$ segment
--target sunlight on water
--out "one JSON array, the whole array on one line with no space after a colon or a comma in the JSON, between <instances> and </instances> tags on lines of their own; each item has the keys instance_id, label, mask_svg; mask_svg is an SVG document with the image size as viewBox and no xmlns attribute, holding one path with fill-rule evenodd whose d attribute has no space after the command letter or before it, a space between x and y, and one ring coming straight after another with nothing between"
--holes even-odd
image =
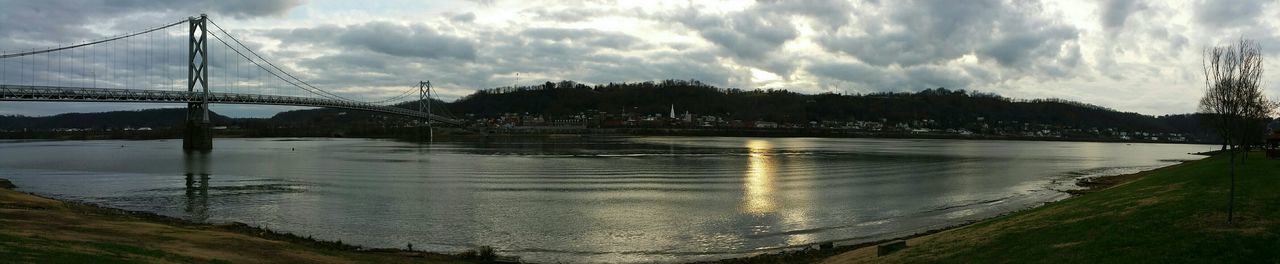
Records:
<instances>
[{"instance_id":1,"label":"sunlight on water","mask_svg":"<svg viewBox=\"0 0 1280 264\"><path fill-rule=\"evenodd\" d=\"M770 145L767 141L757 140L749 140L746 145L749 151L748 168L744 186L745 193L742 207L744 212L759 216L775 211L774 191L774 168L771 166Z\"/></svg>"}]
</instances>

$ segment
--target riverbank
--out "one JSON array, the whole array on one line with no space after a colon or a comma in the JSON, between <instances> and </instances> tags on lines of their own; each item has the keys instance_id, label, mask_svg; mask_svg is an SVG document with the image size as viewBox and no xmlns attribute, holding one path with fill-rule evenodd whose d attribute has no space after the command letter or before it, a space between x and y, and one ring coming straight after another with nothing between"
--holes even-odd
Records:
<instances>
[{"instance_id":1,"label":"riverbank","mask_svg":"<svg viewBox=\"0 0 1280 264\"><path fill-rule=\"evenodd\" d=\"M1113 178L1113 187L1094 187L1096 191L1039 207L935 233L906 239L907 248L884 256L877 256L876 246L858 247L833 256L816 256L808 261L827 263L905 263L968 262L977 263L1000 262L1024 263L1032 262L1075 263L1163 263L1176 262L1213 263L1266 263L1280 261L1280 254L1274 251L1280 238L1280 213L1275 210L1280 204L1280 180L1280 161L1266 160L1259 155L1251 155L1244 165L1237 167L1236 221L1226 224L1226 206L1228 183L1228 157L1221 155L1201 160Z\"/></svg>"},{"instance_id":2,"label":"riverbank","mask_svg":"<svg viewBox=\"0 0 1280 264\"><path fill-rule=\"evenodd\" d=\"M319 241L289 234L284 234L236 223L219 225L201 224L148 213L134 212L50 199L5 188L0 188L0 253L7 263L175 263L423 263L479 263L479 254L451 255L391 249L365 249L336 242ZM6 180L0 180L0 186L5 186Z\"/></svg>"}]
</instances>

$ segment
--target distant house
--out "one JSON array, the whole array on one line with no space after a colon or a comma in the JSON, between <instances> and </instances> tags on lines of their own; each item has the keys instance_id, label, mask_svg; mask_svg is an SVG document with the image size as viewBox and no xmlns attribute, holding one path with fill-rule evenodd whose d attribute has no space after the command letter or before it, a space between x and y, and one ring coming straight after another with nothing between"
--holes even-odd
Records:
<instances>
[{"instance_id":1,"label":"distant house","mask_svg":"<svg viewBox=\"0 0 1280 264\"><path fill-rule=\"evenodd\" d=\"M1275 159L1280 158L1280 118L1267 125L1267 129L1271 132L1267 137L1265 146L1266 152L1268 158Z\"/></svg>"},{"instance_id":2,"label":"distant house","mask_svg":"<svg viewBox=\"0 0 1280 264\"><path fill-rule=\"evenodd\" d=\"M753 124L755 128L777 128L778 124L774 122L764 121L757 121Z\"/></svg>"}]
</instances>

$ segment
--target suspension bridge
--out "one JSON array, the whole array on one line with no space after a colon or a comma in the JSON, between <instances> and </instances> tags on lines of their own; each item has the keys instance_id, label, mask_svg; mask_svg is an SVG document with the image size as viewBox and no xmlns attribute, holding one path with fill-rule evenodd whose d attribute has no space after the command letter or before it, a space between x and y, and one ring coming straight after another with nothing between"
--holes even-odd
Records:
<instances>
[{"instance_id":1,"label":"suspension bridge","mask_svg":"<svg viewBox=\"0 0 1280 264\"><path fill-rule=\"evenodd\" d=\"M434 123L461 126L463 121L432 113L430 82L418 82L398 95L378 101L367 101L351 99L314 86L262 56L203 14L168 24L140 31L95 40L36 49L13 51L0 51L0 101L90 102L165 103L186 103L187 114L183 129L184 150L208 150L212 148L212 128L209 117L209 104L237 104L321 107L368 111L423 119L428 126ZM394 105L410 100L417 91L417 110ZM208 47L211 40L217 41L212 50Z\"/></svg>"}]
</instances>

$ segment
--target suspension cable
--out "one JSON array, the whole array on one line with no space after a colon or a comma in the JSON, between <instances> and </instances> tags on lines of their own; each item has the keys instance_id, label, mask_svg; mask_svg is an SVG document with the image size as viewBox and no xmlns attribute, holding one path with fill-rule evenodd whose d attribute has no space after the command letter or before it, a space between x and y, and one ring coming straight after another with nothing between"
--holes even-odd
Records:
<instances>
[{"instance_id":1,"label":"suspension cable","mask_svg":"<svg viewBox=\"0 0 1280 264\"><path fill-rule=\"evenodd\" d=\"M171 24L170 24L135 33L126 35L123 35L111 38L86 43L82 44L41 50L35 50L27 52L0 55L0 59L7 58L25 56L45 53L81 47L101 43L107 42L130 37L156 31L162 29L178 25L189 21L185 19Z\"/></svg>"},{"instance_id":2,"label":"suspension cable","mask_svg":"<svg viewBox=\"0 0 1280 264\"><path fill-rule=\"evenodd\" d=\"M265 59L222 28L214 20L208 20L217 29L238 45L253 55L287 76L308 87L315 90L333 97L343 100L366 103L373 104L377 104L395 100L390 98L379 101L366 101L350 99L327 91L314 86L277 66L269 60ZM281 79L292 84L294 83L291 81L285 80ZM304 87L297 87L306 90ZM405 92L406 95L411 89ZM395 97L404 97L402 95ZM223 45L227 45L225 41ZM294 86L298 86L296 83Z\"/></svg>"},{"instance_id":3,"label":"suspension cable","mask_svg":"<svg viewBox=\"0 0 1280 264\"><path fill-rule=\"evenodd\" d=\"M328 95L334 97L349 101L362 102L334 94L314 86L304 81L272 63L261 56L251 49L250 49L236 38L227 32L212 20L208 21L215 26L215 28L233 40L237 44L242 47L247 51L277 70L281 72L300 83L306 86ZM292 83L291 81L281 79L284 81ZM223 45L229 45L225 41Z\"/></svg>"},{"instance_id":4,"label":"suspension cable","mask_svg":"<svg viewBox=\"0 0 1280 264\"><path fill-rule=\"evenodd\" d=\"M378 104L391 102L397 100L402 99L408 96L410 93L418 88L417 86L409 86L406 90L398 95L385 99L378 101L371 102L371 103Z\"/></svg>"},{"instance_id":5,"label":"suspension cable","mask_svg":"<svg viewBox=\"0 0 1280 264\"><path fill-rule=\"evenodd\" d=\"M346 98L334 98L311 90L294 83L286 79L282 76L260 64L241 52L237 49L232 48L237 54L253 63L260 68L266 71L278 79L303 90L305 90L313 94L318 95L324 97L328 99L341 100ZM219 38L217 34L210 34L217 40L229 48L231 47L229 43L225 42L220 36ZM345 99L348 101L355 101L353 100Z\"/></svg>"}]
</instances>

